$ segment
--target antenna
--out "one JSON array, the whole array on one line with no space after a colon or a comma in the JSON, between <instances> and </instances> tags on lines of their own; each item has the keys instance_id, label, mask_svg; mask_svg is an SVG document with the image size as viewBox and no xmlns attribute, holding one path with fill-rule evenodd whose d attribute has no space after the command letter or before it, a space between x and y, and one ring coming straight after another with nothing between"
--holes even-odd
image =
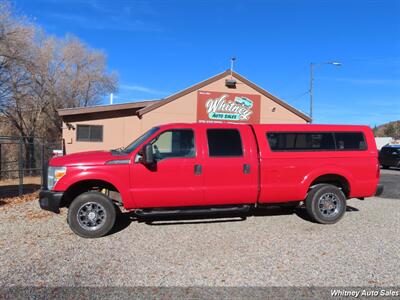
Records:
<instances>
[{"instance_id":1,"label":"antenna","mask_svg":"<svg viewBox=\"0 0 400 300\"><path fill-rule=\"evenodd\" d=\"M227 78L225 81L225 86L232 89L236 88L236 81L233 77L234 62L236 61L236 57L232 57L231 60L230 77L230 79Z\"/></svg>"},{"instance_id":2,"label":"antenna","mask_svg":"<svg viewBox=\"0 0 400 300\"><path fill-rule=\"evenodd\" d=\"M236 57L232 57L231 60L231 68L230 69L231 73L231 77L232 77L234 66L234 62L236 61Z\"/></svg>"},{"instance_id":3,"label":"antenna","mask_svg":"<svg viewBox=\"0 0 400 300\"><path fill-rule=\"evenodd\" d=\"M113 93L110 93L110 105L114 104L113 103Z\"/></svg>"}]
</instances>

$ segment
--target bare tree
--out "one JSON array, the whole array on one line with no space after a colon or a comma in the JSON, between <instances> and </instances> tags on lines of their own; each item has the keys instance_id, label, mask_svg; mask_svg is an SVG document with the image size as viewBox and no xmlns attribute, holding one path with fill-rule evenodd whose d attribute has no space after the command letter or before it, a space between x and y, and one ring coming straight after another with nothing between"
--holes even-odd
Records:
<instances>
[{"instance_id":1,"label":"bare tree","mask_svg":"<svg viewBox=\"0 0 400 300\"><path fill-rule=\"evenodd\" d=\"M52 140L61 139L62 123L56 110L64 108L93 105L98 103L101 97L107 93L115 91L117 83L116 75L106 73L106 59L104 53L89 48L76 38L68 37L61 39L47 35L39 28L28 22L23 18L14 16L9 3L1 2L0 7L0 112L9 122L24 141L26 152L26 160L30 168L34 165L34 153L33 142L36 137L40 136Z\"/></svg>"},{"instance_id":2,"label":"bare tree","mask_svg":"<svg viewBox=\"0 0 400 300\"><path fill-rule=\"evenodd\" d=\"M66 37L65 39L56 41L56 45L53 49L53 59L48 69L49 87L49 96L50 94L49 104L45 112L50 121L53 123L53 127L59 130L57 134L61 134L60 120L57 113L57 109L84 106L94 105L99 103L102 96L116 90L117 81L115 73L109 74L106 73L106 60L105 56L102 52L90 49L76 38L72 37Z\"/></svg>"},{"instance_id":3,"label":"bare tree","mask_svg":"<svg viewBox=\"0 0 400 300\"><path fill-rule=\"evenodd\" d=\"M22 77L18 80L13 82L17 69L22 67L24 65L30 64L31 58L26 50L29 49L31 44L32 44L35 30L22 18L14 18L11 14L10 4L7 2L1 2L0 5L0 109L12 96L12 89L15 88L15 84L25 84L24 79Z\"/></svg>"}]
</instances>

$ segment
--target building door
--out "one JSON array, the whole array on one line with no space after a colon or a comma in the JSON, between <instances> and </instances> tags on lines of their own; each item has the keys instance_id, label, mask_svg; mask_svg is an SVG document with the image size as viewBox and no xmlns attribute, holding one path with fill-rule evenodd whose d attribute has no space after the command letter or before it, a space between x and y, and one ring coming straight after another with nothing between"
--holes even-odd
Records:
<instances>
[{"instance_id":1,"label":"building door","mask_svg":"<svg viewBox=\"0 0 400 300\"><path fill-rule=\"evenodd\" d=\"M210 204L214 205L256 203L258 194L258 164L257 147L254 136L250 126L245 125L237 126L227 124L222 126L210 128L204 127L207 149L205 156L203 168L205 199L205 204Z\"/></svg>"},{"instance_id":2,"label":"building door","mask_svg":"<svg viewBox=\"0 0 400 300\"><path fill-rule=\"evenodd\" d=\"M181 129L173 129L164 131L151 141L156 162L152 166L147 166L141 163L135 163L132 165L131 182L131 194L136 206L141 208L150 207L165 207L198 205L202 205L204 201L203 186L203 178L196 166L200 165L201 157L201 153L196 146L196 139L194 131L190 128L183 128Z\"/></svg>"}]
</instances>

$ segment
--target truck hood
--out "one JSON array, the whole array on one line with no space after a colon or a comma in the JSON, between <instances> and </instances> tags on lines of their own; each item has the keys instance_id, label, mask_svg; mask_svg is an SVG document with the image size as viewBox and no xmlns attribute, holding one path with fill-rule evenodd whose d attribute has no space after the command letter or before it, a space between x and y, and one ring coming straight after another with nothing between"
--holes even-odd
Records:
<instances>
[{"instance_id":1,"label":"truck hood","mask_svg":"<svg viewBox=\"0 0 400 300\"><path fill-rule=\"evenodd\" d=\"M87 152L83 152L71 154L59 157L52 158L49 162L49 165L54 166L83 166L104 165L107 161L118 160L126 160L130 159L128 154L112 152L113 151L89 151Z\"/></svg>"}]
</instances>

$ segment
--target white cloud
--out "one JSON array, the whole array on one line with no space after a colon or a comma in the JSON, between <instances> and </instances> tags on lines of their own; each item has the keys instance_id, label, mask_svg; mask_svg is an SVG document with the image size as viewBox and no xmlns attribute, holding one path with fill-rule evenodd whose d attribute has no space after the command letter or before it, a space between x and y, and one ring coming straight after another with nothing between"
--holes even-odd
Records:
<instances>
[{"instance_id":1,"label":"white cloud","mask_svg":"<svg viewBox=\"0 0 400 300\"><path fill-rule=\"evenodd\" d=\"M164 95L164 96L168 94L167 92L140 85L133 85L123 84L119 86L120 90L125 91L140 92L155 95Z\"/></svg>"}]
</instances>

